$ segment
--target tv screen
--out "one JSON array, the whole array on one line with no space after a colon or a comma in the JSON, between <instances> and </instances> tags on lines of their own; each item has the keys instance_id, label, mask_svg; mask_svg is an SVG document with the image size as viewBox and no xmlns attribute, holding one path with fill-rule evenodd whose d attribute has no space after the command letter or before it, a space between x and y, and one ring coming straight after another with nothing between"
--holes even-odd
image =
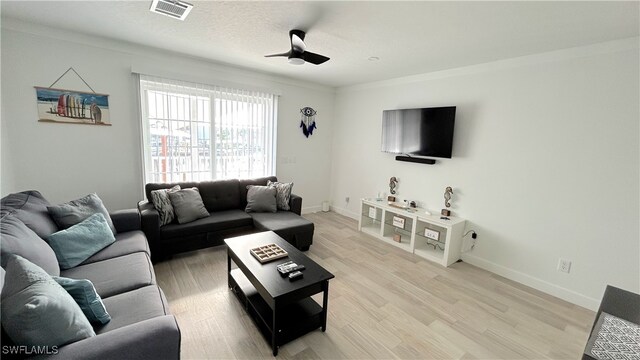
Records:
<instances>
[{"instance_id":1,"label":"tv screen","mask_svg":"<svg viewBox=\"0 0 640 360\"><path fill-rule=\"evenodd\" d=\"M411 109L389 110L383 111L382 128L382 151L387 153L414 155L428 157L451 158L456 107L442 107Z\"/></svg>"}]
</instances>

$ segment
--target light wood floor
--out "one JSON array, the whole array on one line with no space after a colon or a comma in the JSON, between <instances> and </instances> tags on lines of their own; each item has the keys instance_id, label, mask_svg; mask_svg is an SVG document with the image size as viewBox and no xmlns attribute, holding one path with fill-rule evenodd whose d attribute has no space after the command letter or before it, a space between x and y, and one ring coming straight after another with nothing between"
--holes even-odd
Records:
<instances>
[{"instance_id":1,"label":"light wood floor","mask_svg":"<svg viewBox=\"0 0 640 360\"><path fill-rule=\"evenodd\" d=\"M337 276L330 283L328 327L325 333L317 330L281 347L278 359L296 358L407 359L580 359L595 313L464 263L457 263L448 268L444 268L358 232L356 221L333 213L318 213L305 216L316 224L315 240L307 255ZM217 247L178 256L155 266L158 281L165 293L182 330L182 355L183 359L198 358L272 358L270 347L227 287L226 268L226 248Z\"/></svg>"}]
</instances>

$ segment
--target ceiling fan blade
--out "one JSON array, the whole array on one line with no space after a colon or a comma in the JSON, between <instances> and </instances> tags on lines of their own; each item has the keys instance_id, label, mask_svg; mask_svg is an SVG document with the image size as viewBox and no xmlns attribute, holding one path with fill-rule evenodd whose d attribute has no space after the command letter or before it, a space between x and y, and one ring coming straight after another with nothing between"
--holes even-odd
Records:
<instances>
[{"instance_id":1,"label":"ceiling fan blade","mask_svg":"<svg viewBox=\"0 0 640 360\"><path fill-rule=\"evenodd\" d=\"M330 60L330 58L325 56L306 51L302 54L302 58L307 62L317 65L321 64L329 60Z\"/></svg>"},{"instance_id":2,"label":"ceiling fan blade","mask_svg":"<svg viewBox=\"0 0 640 360\"><path fill-rule=\"evenodd\" d=\"M293 49L300 52L304 52L306 48L306 46L302 38L300 37L296 34L291 34L291 43L292 49Z\"/></svg>"},{"instance_id":3,"label":"ceiling fan blade","mask_svg":"<svg viewBox=\"0 0 640 360\"><path fill-rule=\"evenodd\" d=\"M277 54L265 55L265 57L289 57L291 53L291 51L289 51L285 53Z\"/></svg>"}]
</instances>

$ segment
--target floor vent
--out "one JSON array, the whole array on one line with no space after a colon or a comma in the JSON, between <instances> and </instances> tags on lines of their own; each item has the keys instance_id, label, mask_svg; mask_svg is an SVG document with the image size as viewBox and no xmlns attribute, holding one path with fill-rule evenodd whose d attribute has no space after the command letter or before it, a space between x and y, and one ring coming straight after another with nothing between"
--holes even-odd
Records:
<instances>
[{"instance_id":1,"label":"floor vent","mask_svg":"<svg viewBox=\"0 0 640 360\"><path fill-rule=\"evenodd\" d=\"M150 11L177 19L184 20L190 12L193 7L193 5L183 1L175 0L177 1L167 0L153 0Z\"/></svg>"}]
</instances>

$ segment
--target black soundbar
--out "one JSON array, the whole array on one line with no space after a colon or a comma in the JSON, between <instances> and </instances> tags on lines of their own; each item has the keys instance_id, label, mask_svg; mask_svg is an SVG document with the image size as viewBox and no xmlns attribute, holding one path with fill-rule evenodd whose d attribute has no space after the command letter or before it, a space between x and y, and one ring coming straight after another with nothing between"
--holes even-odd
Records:
<instances>
[{"instance_id":1,"label":"black soundbar","mask_svg":"<svg viewBox=\"0 0 640 360\"><path fill-rule=\"evenodd\" d=\"M400 161L409 162L427 164L435 164L437 160L432 159L420 158L405 156L396 156L395 160Z\"/></svg>"}]
</instances>

